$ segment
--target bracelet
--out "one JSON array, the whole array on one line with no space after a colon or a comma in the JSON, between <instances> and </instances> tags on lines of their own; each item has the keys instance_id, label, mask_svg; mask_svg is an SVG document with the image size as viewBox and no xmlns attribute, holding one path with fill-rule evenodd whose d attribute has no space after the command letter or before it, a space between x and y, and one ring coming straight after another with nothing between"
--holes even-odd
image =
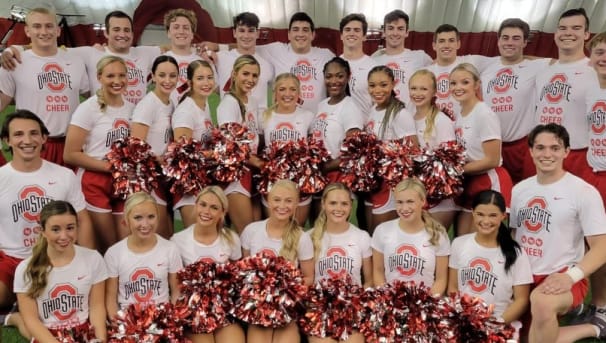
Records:
<instances>
[{"instance_id":1,"label":"bracelet","mask_svg":"<svg viewBox=\"0 0 606 343\"><path fill-rule=\"evenodd\" d=\"M581 280L585 277L585 275L584 271L580 268L576 266L574 266L570 268L564 273L567 274L573 281L573 283L576 283Z\"/></svg>"}]
</instances>

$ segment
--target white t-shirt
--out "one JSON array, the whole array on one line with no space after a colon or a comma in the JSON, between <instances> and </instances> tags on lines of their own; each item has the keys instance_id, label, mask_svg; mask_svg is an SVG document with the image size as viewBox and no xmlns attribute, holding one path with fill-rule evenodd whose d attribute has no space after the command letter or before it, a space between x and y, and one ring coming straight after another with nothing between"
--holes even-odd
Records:
<instances>
[{"instance_id":1,"label":"white t-shirt","mask_svg":"<svg viewBox=\"0 0 606 343\"><path fill-rule=\"evenodd\" d=\"M327 102L331 99L329 97L319 103L317 113L310 126L310 134L316 139L324 142L325 147L330 152L332 160L340 157L340 148L348 130L356 128L361 130L364 126L366 115L362 113L351 97L347 96L337 104L332 105Z\"/></svg>"},{"instance_id":2,"label":"white t-shirt","mask_svg":"<svg viewBox=\"0 0 606 343\"><path fill-rule=\"evenodd\" d=\"M282 114L272 111L271 115L266 122L263 123L263 129L265 145L270 146L272 142L284 142L295 141L307 137L311 123L314 118L314 114L311 112L302 108L297 107L293 113L286 114Z\"/></svg>"},{"instance_id":3,"label":"white t-shirt","mask_svg":"<svg viewBox=\"0 0 606 343\"><path fill-rule=\"evenodd\" d=\"M368 113L373 105L368 88L368 75L370 70L379 64L369 56L365 55L358 59L354 60L348 60L343 55L339 56L349 62L351 72L351 76L349 80L350 93L352 98L364 114Z\"/></svg>"},{"instance_id":4,"label":"white t-shirt","mask_svg":"<svg viewBox=\"0 0 606 343\"><path fill-rule=\"evenodd\" d=\"M395 91L399 99L405 103L409 109L410 108L410 104L408 84L409 79L412 74L418 70L431 65L433 61L429 55L422 50L414 50L406 49L402 52L394 55L383 53L371 56L375 61L377 65L384 65L390 68L394 73L396 85L395 87Z\"/></svg>"},{"instance_id":5,"label":"white t-shirt","mask_svg":"<svg viewBox=\"0 0 606 343\"><path fill-rule=\"evenodd\" d=\"M525 60L517 64L504 65L499 56L492 58L492 63L481 75L482 82L483 100L499 118L504 142L513 142L526 136L535 126L534 116L535 106L535 100L533 96L536 76L545 69L551 59Z\"/></svg>"},{"instance_id":6,"label":"white t-shirt","mask_svg":"<svg viewBox=\"0 0 606 343\"><path fill-rule=\"evenodd\" d=\"M416 129L413 116L407 109L402 109L398 112L392 114L389 123L387 123L384 132L382 127L386 109L381 110L377 110L374 105L369 112L368 121L365 128L367 132L375 134L379 140L394 140L416 135Z\"/></svg>"},{"instance_id":7,"label":"white t-shirt","mask_svg":"<svg viewBox=\"0 0 606 343\"><path fill-rule=\"evenodd\" d=\"M192 138L197 140L202 141L209 135L213 127L212 119L211 118L208 103L204 104L206 105L204 109L198 107L193 99L187 96L176 108L172 117L172 126L173 130L179 128L187 128L192 130ZM176 141L180 137L175 137Z\"/></svg>"},{"instance_id":8,"label":"white t-shirt","mask_svg":"<svg viewBox=\"0 0 606 343\"><path fill-rule=\"evenodd\" d=\"M537 100L536 105L535 124L546 124L552 122L562 125L566 128L570 136L570 149L580 149L588 147L588 139L589 125L586 117L587 103L586 95L590 90L599 88L599 83L595 71L588 64L590 59L584 58L578 61L569 63L561 63L557 62L544 69L536 78L536 94Z\"/></svg>"},{"instance_id":9,"label":"white t-shirt","mask_svg":"<svg viewBox=\"0 0 606 343\"><path fill-rule=\"evenodd\" d=\"M199 55L192 53L188 55L178 55L171 51L167 51L164 55L173 57L177 61L178 65L179 76L176 88L171 94L171 99L177 104L181 96L188 90L188 86L182 86L187 83L187 70L190 63L194 61L203 59Z\"/></svg>"},{"instance_id":10,"label":"white t-shirt","mask_svg":"<svg viewBox=\"0 0 606 343\"><path fill-rule=\"evenodd\" d=\"M282 239L273 238L268 236L267 231L267 218L265 220L254 222L246 226L241 236L242 248L249 251L251 256L259 254L266 254L270 256L278 256L282 247ZM305 261L313 259L314 256L313 245L309 235L302 234L298 243L297 250L297 257L298 261Z\"/></svg>"},{"instance_id":11,"label":"white t-shirt","mask_svg":"<svg viewBox=\"0 0 606 343\"><path fill-rule=\"evenodd\" d=\"M321 249L315 264L315 274L314 281L318 282L323 279L328 279L336 276L343 277L348 274L357 285L362 285L361 275L362 271L363 259L372 257L372 251L370 245L370 237L368 233L350 224L349 228L344 233L334 234L325 232L321 241ZM311 236L312 231L310 230L305 234Z\"/></svg>"},{"instance_id":12,"label":"white t-shirt","mask_svg":"<svg viewBox=\"0 0 606 343\"><path fill-rule=\"evenodd\" d=\"M259 54L256 53L252 56L259 62L260 68L260 74L257 84L250 93L255 102L260 107L258 108L259 114L268 108L268 90L274 79L274 69L273 65ZM217 54L218 59L217 70L217 83L219 87L221 97L223 98L226 93L225 89L229 89L230 85L229 83L233 69L233 65L236 59L242 55L235 49L231 50L225 51L219 51Z\"/></svg>"},{"instance_id":13,"label":"white t-shirt","mask_svg":"<svg viewBox=\"0 0 606 343\"><path fill-rule=\"evenodd\" d=\"M303 101L302 107L315 113L317 109L317 104L326 97L326 91L323 74L324 65L335 56L329 49L312 47L308 53L304 54L299 54L293 51L289 43L278 42L275 42L265 45L256 46L256 50L259 54L273 65L275 76L284 73L291 73L297 76L301 84L301 91L300 96Z\"/></svg>"},{"instance_id":14,"label":"white t-shirt","mask_svg":"<svg viewBox=\"0 0 606 343\"><path fill-rule=\"evenodd\" d=\"M415 120L416 133L420 146L423 147L436 148L442 143L456 140L455 129L455 122L448 117L447 115L440 111L436 114L432 131L428 141L425 140L426 119L424 118L420 120Z\"/></svg>"},{"instance_id":15,"label":"white t-shirt","mask_svg":"<svg viewBox=\"0 0 606 343\"><path fill-rule=\"evenodd\" d=\"M467 159L473 161L484 159L484 152L482 146L483 142L491 140L501 140L501 134L500 123L495 113L491 111L490 107L483 102L478 102L471 111L464 117L459 113L456 114L455 129L456 138L459 143L463 144L466 150Z\"/></svg>"},{"instance_id":16,"label":"white t-shirt","mask_svg":"<svg viewBox=\"0 0 606 343\"><path fill-rule=\"evenodd\" d=\"M72 52L59 49L56 55L47 57L38 56L31 50L23 51L22 56L22 63L18 64L15 70L11 71L0 68L0 91L5 94L14 98L17 109L27 109L39 116L42 120L50 133L50 137L65 136L71 115L76 109L80 102L79 95L89 90L89 84L84 63L80 57Z\"/></svg>"},{"instance_id":17,"label":"white t-shirt","mask_svg":"<svg viewBox=\"0 0 606 343\"><path fill-rule=\"evenodd\" d=\"M5 254L22 259L30 256L32 247L36 242L41 228L38 222L40 212L43 206L53 200L62 200L70 202L77 212L84 210L86 206L80 183L73 172L68 168L43 160L42 165L38 170L31 172L21 172L14 169L10 162L0 168L0 199L4 199L0 208L0 248Z\"/></svg>"},{"instance_id":18,"label":"white t-shirt","mask_svg":"<svg viewBox=\"0 0 606 343\"><path fill-rule=\"evenodd\" d=\"M93 94L101 87L97 79L97 74L96 63L103 57L107 55L113 55L118 56L124 59L127 67L128 86L124 93L124 98L131 103L136 104L146 95L148 83L148 76L150 75L153 62L161 53L160 48L155 46L144 46L130 47L128 54L120 54L112 52L106 47L104 52L89 46L81 46L83 47L71 48L68 51L73 51L79 55L83 59L86 66L91 92Z\"/></svg>"},{"instance_id":19,"label":"white t-shirt","mask_svg":"<svg viewBox=\"0 0 606 343\"><path fill-rule=\"evenodd\" d=\"M512 198L509 225L516 230L516 239L530 258L533 275L547 275L576 264L582 259L585 251L584 236L606 234L606 216L602 200L597 190L586 182L567 172L561 179L553 183L544 185L538 183L535 175L515 185L512 191Z\"/></svg>"},{"instance_id":20,"label":"white t-shirt","mask_svg":"<svg viewBox=\"0 0 606 343\"><path fill-rule=\"evenodd\" d=\"M388 283L398 280L405 281L413 281L419 285L422 281L426 287L431 287L435 280L435 275L436 257L447 256L450 254L450 242L446 234L442 234L436 247L429 242L430 236L425 229L415 234L408 234L399 228L399 219L395 219L381 224L376 228L371 240L371 247L384 255L384 262L385 278Z\"/></svg>"},{"instance_id":21,"label":"white t-shirt","mask_svg":"<svg viewBox=\"0 0 606 343\"><path fill-rule=\"evenodd\" d=\"M589 148L587 154L587 161L594 171L606 171L606 89L595 88L590 90L587 95L587 102L588 106L587 110L587 114L589 125Z\"/></svg>"},{"instance_id":22,"label":"white t-shirt","mask_svg":"<svg viewBox=\"0 0 606 343\"><path fill-rule=\"evenodd\" d=\"M226 94L222 99L217 109L217 119L219 128L223 123L239 123L248 128L249 137L252 142L250 145L252 154L256 154L259 146L259 135L262 129L258 110L257 112L258 107L251 96L248 98L248 102L245 106L245 117L243 120L237 99L230 94Z\"/></svg>"},{"instance_id":23,"label":"white t-shirt","mask_svg":"<svg viewBox=\"0 0 606 343\"><path fill-rule=\"evenodd\" d=\"M107 279L106 267L102 257L97 251L75 245L75 257L70 263L64 266L52 268L47 277L47 286L36 300L40 320L46 327L51 329L70 328L86 322L89 318L89 295L93 286ZM31 283L25 273L30 257L20 263L15 271L14 288L14 293L27 293Z\"/></svg>"},{"instance_id":24,"label":"white t-shirt","mask_svg":"<svg viewBox=\"0 0 606 343\"><path fill-rule=\"evenodd\" d=\"M183 267L178 249L174 243L156 235L157 243L151 250L143 253L137 253L130 250L127 243L128 238L123 239L109 248L104 257L109 278L118 278L118 304L121 309L133 303L150 304L167 303L170 299L170 287L168 280L169 273L173 274Z\"/></svg>"},{"instance_id":25,"label":"white t-shirt","mask_svg":"<svg viewBox=\"0 0 606 343\"><path fill-rule=\"evenodd\" d=\"M226 229L229 233L232 239L233 243L231 244L220 235L212 244L208 245L196 241L194 237L194 230L195 224L192 225L171 237L171 240L177 245L184 267L198 261L212 262L221 264L230 261L239 260L242 256L240 239L236 233L230 229Z\"/></svg>"},{"instance_id":26,"label":"white t-shirt","mask_svg":"<svg viewBox=\"0 0 606 343\"><path fill-rule=\"evenodd\" d=\"M105 112L101 112L96 96L92 96L80 105L74 113L71 120L71 124L79 127L89 132L83 147L83 152L96 159L101 160L111 150L111 146L116 140L125 138L129 136L130 118L133 111L134 105L128 101L124 101L124 105L120 107L115 107L107 106Z\"/></svg>"},{"instance_id":27,"label":"white t-shirt","mask_svg":"<svg viewBox=\"0 0 606 343\"><path fill-rule=\"evenodd\" d=\"M145 140L151 147L154 154L158 156L163 155L168 145L172 140L171 118L175 107L171 99L168 104L163 103L154 92L150 92L135 106L130 122L146 125L148 128L147 136Z\"/></svg>"},{"instance_id":28,"label":"white t-shirt","mask_svg":"<svg viewBox=\"0 0 606 343\"><path fill-rule=\"evenodd\" d=\"M529 261L527 256L522 250L518 252L518 256L515 262L510 267L509 271L505 272L505 258L500 247L488 248L477 243L475 239L476 234L472 233L455 238L452 243L449 261L449 267L457 270L459 292L483 299L488 304L494 304L493 317L500 318L509 305L513 302L513 286L533 284L533 278Z\"/></svg>"}]
</instances>

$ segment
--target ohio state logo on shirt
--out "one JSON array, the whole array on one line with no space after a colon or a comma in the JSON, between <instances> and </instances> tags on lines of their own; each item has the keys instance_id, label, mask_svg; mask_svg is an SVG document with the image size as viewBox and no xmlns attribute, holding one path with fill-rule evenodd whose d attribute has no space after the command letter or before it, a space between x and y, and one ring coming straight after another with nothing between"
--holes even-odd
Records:
<instances>
[{"instance_id":1,"label":"ohio state logo on shirt","mask_svg":"<svg viewBox=\"0 0 606 343\"><path fill-rule=\"evenodd\" d=\"M257 124L255 115L251 112L249 112L245 114L246 120L245 126L246 125L248 129L248 138L252 140L253 139L255 138L258 129L257 128Z\"/></svg>"},{"instance_id":2,"label":"ohio state logo on shirt","mask_svg":"<svg viewBox=\"0 0 606 343\"><path fill-rule=\"evenodd\" d=\"M491 92L502 93L507 92L512 86L514 89L518 89L518 75L514 75L512 68L503 68L497 72L496 77L488 82L487 90L487 94L490 94Z\"/></svg>"},{"instance_id":3,"label":"ohio state logo on shirt","mask_svg":"<svg viewBox=\"0 0 606 343\"><path fill-rule=\"evenodd\" d=\"M565 74L555 74L550 80L548 84L544 86L541 92L540 97L540 101L544 98L551 103L559 103L563 99L569 102L569 98L571 90L571 86L567 82L567 78Z\"/></svg>"},{"instance_id":4,"label":"ohio state logo on shirt","mask_svg":"<svg viewBox=\"0 0 606 343\"><path fill-rule=\"evenodd\" d=\"M179 76L179 82L182 84L187 82L187 69L189 65L190 64L186 62L182 62L178 64Z\"/></svg>"},{"instance_id":5,"label":"ohio state logo on shirt","mask_svg":"<svg viewBox=\"0 0 606 343\"><path fill-rule=\"evenodd\" d=\"M153 271L148 268L141 268L136 270L130 275L129 279L130 281L124 284L125 298L129 299L132 295L136 300L139 303L149 302L152 297L155 294L159 296L162 283L161 281L156 279Z\"/></svg>"},{"instance_id":6,"label":"ohio state logo on shirt","mask_svg":"<svg viewBox=\"0 0 606 343\"><path fill-rule=\"evenodd\" d=\"M402 244L396 249L395 254L389 255L388 261L389 271L392 272L396 269L402 276L411 276L415 274L422 276L425 268L426 260L419 256L418 250L414 245Z\"/></svg>"},{"instance_id":7,"label":"ohio state logo on shirt","mask_svg":"<svg viewBox=\"0 0 606 343\"><path fill-rule=\"evenodd\" d=\"M313 77L314 80L317 80L316 73L316 69L307 59L303 59L297 61L295 65L290 68L290 73L296 75L300 81L309 81Z\"/></svg>"},{"instance_id":8,"label":"ohio state logo on shirt","mask_svg":"<svg viewBox=\"0 0 606 343\"><path fill-rule=\"evenodd\" d=\"M62 91L66 88L72 89L72 83L70 74L65 73L63 69L59 64L53 62L45 64L42 68L42 72L37 75L38 86L40 90L46 86L50 90L56 92Z\"/></svg>"},{"instance_id":9,"label":"ohio state logo on shirt","mask_svg":"<svg viewBox=\"0 0 606 343\"><path fill-rule=\"evenodd\" d=\"M326 136L327 118L328 117L327 113L322 113L318 114L315 119L312 123L310 130L312 132L312 136L317 139L320 139Z\"/></svg>"},{"instance_id":10,"label":"ohio state logo on shirt","mask_svg":"<svg viewBox=\"0 0 606 343\"><path fill-rule=\"evenodd\" d=\"M374 120L370 120L366 125L365 127L365 131L370 134L373 134L374 132L375 122Z\"/></svg>"},{"instance_id":11,"label":"ohio state logo on shirt","mask_svg":"<svg viewBox=\"0 0 606 343\"><path fill-rule=\"evenodd\" d=\"M517 228L524 227L529 231L535 233L540 231L544 228L548 232L550 231L549 227L551 222L552 215L548 209L548 204L545 198L541 197L534 197L528 202L526 206L518 210L517 223ZM553 198L557 200L558 196Z\"/></svg>"},{"instance_id":12,"label":"ohio state logo on shirt","mask_svg":"<svg viewBox=\"0 0 606 343\"><path fill-rule=\"evenodd\" d=\"M77 311L81 310L84 302L84 295L80 294L77 294L77 289L72 285L68 283L56 285L49 291L49 298L42 301L42 314L43 318L48 319L52 315L59 320L64 321L70 319Z\"/></svg>"},{"instance_id":13,"label":"ohio state logo on shirt","mask_svg":"<svg viewBox=\"0 0 606 343\"><path fill-rule=\"evenodd\" d=\"M595 102L595 103L592 107L588 117L591 127L592 132L596 134L601 134L605 131L606 127L606 101L600 100Z\"/></svg>"},{"instance_id":14,"label":"ohio state logo on shirt","mask_svg":"<svg viewBox=\"0 0 606 343\"><path fill-rule=\"evenodd\" d=\"M394 80L395 84L398 84L401 80L405 80L405 71L400 69L400 66L395 62L391 62L385 65L391 69L394 75Z\"/></svg>"},{"instance_id":15,"label":"ohio state logo on shirt","mask_svg":"<svg viewBox=\"0 0 606 343\"><path fill-rule=\"evenodd\" d=\"M115 119L112 125L112 129L107 133L106 140L106 147L110 147L116 140L125 138L129 136L129 122L124 119Z\"/></svg>"},{"instance_id":16,"label":"ohio state logo on shirt","mask_svg":"<svg viewBox=\"0 0 606 343\"><path fill-rule=\"evenodd\" d=\"M276 141L292 141L300 139L300 134L291 123L286 122L282 122L277 125L275 129L271 131L269 137L271 142Z\"/></svg>"},{"instance_id":17,"label":"ohio state logo on shirt","mask_svg":"<svg viewBox=\"0 0 606 343\"><path fill-rule=\"evenodd\" d=\"M447 73L441 73L436 79L437 94L436 95L438 99L446 99L450 96L449 89L449 74Z\"/></svg>"},{"instance_id":18,"label":"ohio state logo on shirt","mask_svg":"<svg viewBox=\"0 0 606 343\"><path fill-rule=\"evenodd\" d=\"M323 277L326 273L332 277L345 277L347 274L352 275L353 273L353 265L354 261L353 258L348 256L346 251L341 247L330 247L327 251L325 257L320 258L317 265L319 269L319 274Z\"/></svg>"},{"instance_id":19,"label":"ohio state logo on shirt","mask_svg":"<svg viewBox=\"0 0 606 343\"><path fill-rule=\"evenodd\" d=\"M38 185L29 185L22 188L18 193L18 200L11 204L12 215L13 223L18 223L20 216L28 222L37 223L39 218L39 213L45 205L53 200L52 198L46 196L46 193L44 189Z\"/></svg>"},{"instance_id":20,"label":"ohio state logo on shirt","mask_svg":"<svg viewBox=\"0 0 606 343\"><path fill-rule=\"evenodd\" d=\"M143 83L145 82L145 78L143 74L142 70L137 67L136 63L130 60L125 61L125 62L127 69L127 74L128 86L135 86L139 84L139 83Z\"/></svg>"},{"instance_id":21,"label":"ohio state logo on shirt","mask_svg":"<svg viewBox=\"0 0 606 343\"><path fill-rule=\"evenodd\" d=\"M475 258L469 263L469 267L462 268L459 273L461 284L467 284L475 293L482 293L488 290L493 296L498 277L492 272L492 265L487 259L481 258Z\"/></svg>"}]
</instances>

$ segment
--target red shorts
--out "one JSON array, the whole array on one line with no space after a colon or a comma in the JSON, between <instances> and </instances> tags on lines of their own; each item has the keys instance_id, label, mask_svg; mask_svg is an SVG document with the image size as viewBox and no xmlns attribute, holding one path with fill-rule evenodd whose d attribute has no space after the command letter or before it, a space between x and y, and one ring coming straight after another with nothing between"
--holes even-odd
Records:
<instances>
[{"instance_id":1,"label":"red shorts","mask_svg":"<svg viewBox=\"0 0 606 343\"><path fill-rule=\"evenodd\" d=\"M14 281L15 271L18 265L22 260L18 258L7 255L2 251L0 249L0 281L6 285L8 289L12 290Z\"/></svg>"},{"instance_id":2,"label":"red shorts","mask_svg":"<svg viewBox=\"0 0 606 343\"><path fill-rule=\"evenodd\" d=\"M563 165L564 169L577 176L587 181L590 176L588 175L592 173L592 169L589 165L587 161L587 154L588 148L572 150L565 159Z\"/></svg>"},{"instance_id":3,"label":"red shorts","mask_svg":"<svg viewBox=\"0 0 606 343\"><path fill-rule=\"evenodd\" d=\"M379 189L370 195L370 201L372 204L372 214L383 214L393 210L395 210L395 202L393 194L393 191L386 183L382 182Z\"/></svg>"},{"instance_id":4,"label":"red shorts","mask_svg":"<svg viewBox=\"0 0 606 343\"><path fill-rule=\"evenodd\" d=\"M7 162L2 153L0 153L0 166L5 165Z\"/></svg>"},{"instance_id":5,"label":"red shorts","mask_svg":"<svg viewBox=\"0 0 606 343\"><path fill-rule=\"evenodd\" d=\"M606 171L600 171L594 172L592 171L587 177L585 180L586 181L597 189L601 196L604 204L605 209L606 207Z\"/></svg>"},{"instance_id":6,"label":"red shorts","mask_svg":"<svg viewBox=\"0 0 606 343\"><path fill-rule=\"evenodd\" d=\"M64 166L65 164L63 159L63 155L65 144L65 137L48 137L44 147L41 152L41 157L46 160Z\"/></svg>"},{"instance_id":7,"label":"red shorts","mask_svg":"<svg viewBox=\"0 0 606 343\"><path fill-rule=\"evenodd\" d=\"M485 173L477 175L464 175L464 190L462 195L456 199L457 204L467 210L471 210L473 198L482 191L487 190L492 190L500 192L503 196L506 202L507 207L509 210L511 199L512 181L505 168L500 166L490 170Z\"/></svg>"},{"instance_id":8,"label":"red shorts","mask_svg":"<svg viewBox=\"0 0 606 343\"><path fill-rule=\"evenodd\" d=\"M583 303L588 291L588 282L587 278L585 278L572 285L571 291L573 298L573 302L569 309L573 309ZM534 284L530 287L533 289L540 285L549 275L533 275ZM558 272L565 272L568 268L566 267Z\"/></svg>"},{"instance_id":9,"label":"red shorts","mask_svg":"<svg viewBox=\"0 0 606 343\"><path fill-rule=\"evenodd\" d=\"M227 195L235 193L245 194L247 197L251 197L253 192L252 181L252 173L253 172L249 171L244 174L240 180L229 183L224 189L224 193Z\"/></svg>"},{"instance_id":10,"label":"red shorts","mask_svg":"<svg viewBox=\"0 0 606 343\"><path fill-rule=\"evenodd\" d=\"M506 169L510 176L514 185L524 179L534 175L536 171L529 149L528 143L528 139L526 136L515 141L502 143L502 149L503 167Z\"/></svg>"},{"instance_id":11,"label":"red shorts","mask_svg":"<svg viewBox=\"0 0 606 343\"><path fill-rule=\"evenodd\" d=\"M124 207L124 202L123 200L112 197L113 187L113 181L111 173L104 173L86 170L80 168L76 174L80 177L82 190L87 204L87 209L90 211L100 213L106 213L110 212L114 214L122 214Z\"/></svg>"}]
</instances>

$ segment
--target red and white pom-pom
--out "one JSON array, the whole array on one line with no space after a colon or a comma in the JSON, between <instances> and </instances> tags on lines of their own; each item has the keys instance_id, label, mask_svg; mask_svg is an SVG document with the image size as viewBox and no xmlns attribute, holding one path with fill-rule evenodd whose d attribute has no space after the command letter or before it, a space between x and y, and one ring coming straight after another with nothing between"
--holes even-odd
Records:
<instances>
[{"instance_id":1,"label":"red and white pom-pom","mask_svg":"<svg viewBox=\"0 0 606 343\"><path fill-rule=\"evenodd\" d=\"M228 315L229 310L233 307L233 297L235 294L235 285L233 281L234 271L232 265L228 264L223 265L201 260L186 267L178 272L178 278L180 282L180 288L181 294L178 304L183 304L190 309L191 315L189 319L191 323L191 328L193 333L211 333L234 322L232 317Z\"/></svg>"},{"instance_id":2,"label":"red and white pom-pom","mask_svg":"<svg viewBox=\"0 0 606 343\"><path fill-rule=\"evenodd\" d=\"M321 164L328 161L329 155L322 143L312 138L302 138L296 141L278 142L274 141L266 150L264 154L264 158L267 162L261 170L258 186L260 193L267 194L275 182L282 179L287 179L296 183L299 187L300 192L306 194L313 194L322 191L326 185L327 181L320 169Z\"/></svg>"},{"instance_id":3,"label":"red and white pom-pom","mask_svg":"<svg viewBox=\"0 0 606 343\"><path fill-rule=\"evenodd\" d=\"M172 182L171 193L178 195L196 195L205 187L212 184L212 180L209 176L209 170L214 166L214 160L211 153L206 148L203 143L191 138L181 137L178 141L170 143L164 156L164 162L162 166L164 175Z\"/></svg>"},{"instance_id":4,"label":"red and white pom-pom","mask_svg":"<svg viewBox=\"0 0 606 343\"><path fill-rule=\"evenodd\" d=\"M263 256L251 256L235 262L237 273L233 281L240 287L234 306L230 312L235 317L249 324L270 328L276 328L283 327L297 319L303 311L302 303L307 290L300 271L294 264L283 257Z\"/></svg>"},{"instance_id":5,"label":"red and white pom-pom","mask_svg":"<svg viewBox=\"0 0 606 343\"><path fill-rule=\"evenodd\" d=\"M380 179L378 176L379 163L378 162L381 157L380 141L377 139L376 135L362 131L353 134L345 138L341 146L340 164L339 165L341 172L341 177L340 181L346 184L352 191L359 192L367 192L377 189L380 183Z\"/></svg>"},{"instance_id":6,"label":"red and white pom-pom","mask_svg":"<svg viewBox=\"0 0 606 343\"><path fill-rule=\"evenodd\" d=\"M184 328L188 323L186 319L189 315L189 311L187 307L183 306L173 305L169 303L163 303L154 305L132 304L125 309L119 311L117 317L112 320L108 329L109 343L128 343L151 342L167 342L171 343L188 342L192 342L185 337Z\"/></svg>"},{"instance_id":7,"label":"red and white pom-pom","mask_svg":"<svg viewBox=\"0 0 606 343\"><path fill-rule=\"evenodd\" d=\"M427 199L430 205L435 205L445 199L455 197L462 193L463 189L463 167L465 164L465 151L463 146L454 141L441 143L437 148L425 150L422 155L415 157L415 175L425 185L427 192Z\"/></svg>"},{"instance_id":8,"label":"red and white pom-pom","mask_svg":"<svg viewBox=\"0 0 606 343\"><path fill-rule=\"evenodd\" d=\"M323 338L328 337L337 340L347 340L354 330L358 329L360 324L362 311L363 312L361 300L362 288L352 282L351 278L348 274L347 278L337 277L322 280L309 289L305 302L306 312L299 320L299 326L306 335Z\"/></svg>"},{"instance_id":9,"label":"red and white pom-pom","mask_svg":"<svg viewBox=\"0 0 606 343\"><path fill-rule=\"evenodd\" d=\"M94 329L91 323L87 321L85 322L70 328L63 328L49 329L50 333L54 336L57 341L61 343L81 343L94 342L101 341L96 339ZM32 343L39 343L39 341L33 338Z\"/></svg>"},{"instance_id":10,"label":"red and white pom-pom","mask_svg":"<svg viewBox=\"0 0 606 343\"><path fill-rule=\"evenodd\" d=\"M130 136L125 139L119 139L112 144L111 150L105 155L110 164L113 180L113 197L120 199L126 199L130 194L141 191L150 192L158 187L158 178L162 176L158 171L158 163L150 145L141 139Z\"/></svg>"},{"instance_id":11,"label":"red and white pom-pom","mask_svg":"<svg viewBox=\"0 0 606 343\"><path fill-rule=\"evenodd\" d=\"M212 131L210 147L212 148L212 155L216 162L210 172L211 177L220 183L229 183L240 179L248 170L246 164L250 156L250 141L248 128L238 123L232 122L221 125L219 128Z\"/></svg>"},{"instance_id":12,"label":"red and white pom-pom","mask_svg":"<svg viewBox=\"0 0 606 343\"><path fill-rule=\"evenodd\" d=\"M378 174L381 175L385 183L391 188L395 188L397 184L404 179L412 176L414 172L414 158L422 154L422 150L411 140L404 138L396 140L386 141L381 144L382 155L378 162L379 164Z\"/></svg>"},{"instance_id":13,"label":"red and white pom-pom","mask_svg":"<svg viewBox=\"0 0 606 343\"><path fill-rule=\"evenodd\" d=\"M360 323L360 331L365 337L367 342L395 342L396 337L401 337L401 332L396 332L397 325L393 311L393 306L394 290L388 285L375 288L369 288L364 291L361 296L361 300L363 307L362 319Z\"/></svg>"}]
</instances>

